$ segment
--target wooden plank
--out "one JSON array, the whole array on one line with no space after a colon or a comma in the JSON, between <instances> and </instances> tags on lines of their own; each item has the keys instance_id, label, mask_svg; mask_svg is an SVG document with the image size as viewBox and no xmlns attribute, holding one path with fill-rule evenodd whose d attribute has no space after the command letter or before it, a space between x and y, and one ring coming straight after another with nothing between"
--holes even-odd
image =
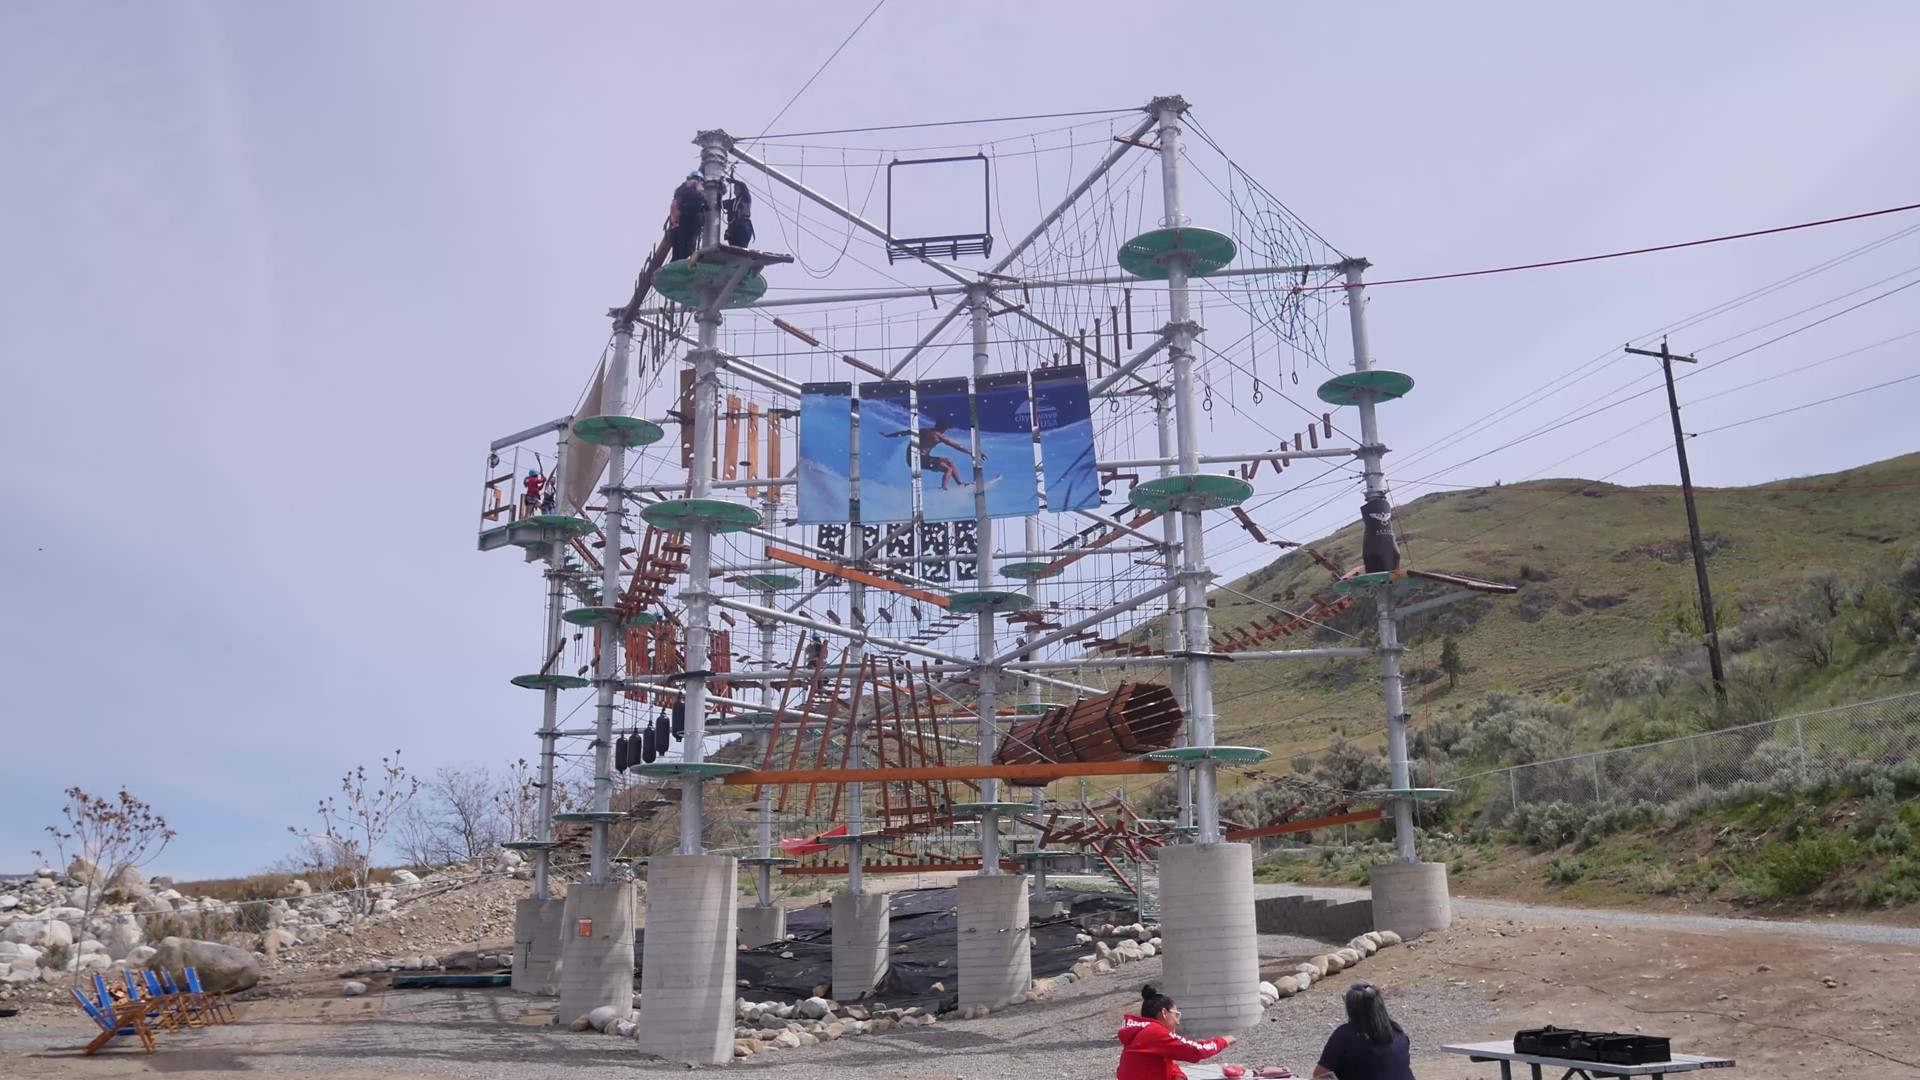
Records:
<instances>
[{"instance_id":1,"label":"wooden plank","mask_svg":"<svg viewBox=\"0 0 1920 1080\"><path fill-rule=\"evenodd\" d=\"M943 608L950 604L947 597L908 586L884 577L781 549L768 547L768 558L813 570L819 573L849 581L856 581Z\"/></svg>"},{"instance_id":2,"label":"wooden plank","mask_svg":"<svg viewBox=\"0 0 1920 1080\"><path fill-rule=\"evenodd\" d=\"M922 873L948 871L977 871L982 863L978 858L945 862L864 864L862 873L870 874ZM806 875L845 874L849 868L844 864L820 864L782 867L776 872L786 875ZM1017 873L1023 868L1017 862L1007 859L1002 861L1002 869Z\"/></svg>"},{"instance_id":3,"label":"wooden plank","mask_svg":"<svg viewBox=\"0 0 1920 1080\"><path fill-rule=\"evenodd\" d=\"M1383 809L1373 809L1298 821L1290 821L1266 826L1228 831L1222 838L1230 842L1311 830L1339 825L1378 820L1383 817Z\"/></svg>"},{"instance_id":4,"label":"wooden plank","mask_svg":"<svg viewBox=\"0 0 1920 1080\"><path fill-rule=\"evenodd\" d=\"M967 781L985 779L1048 781L1081 776L1151 775L1165 773L1170 767L1167 763L1146 761L1109 761L970 765L944 765L858 769L813 768L809 769L757 770L728 774L722 778L722 783L730 786L869 783L892 781Z\"/></svg>"},{"instance_id":5,"label":"wooden plank","mask_svg":"<svg viewBox=\"0 0 1920 1080\"><path fill-rule=\"evenodd\" d=\"M760 405L751 402L747 405L745 461L748 479L760 479ZM756 498L760 495L758 487L748 487L745 492L749 498Z\"/></svg>"}]
</instances>

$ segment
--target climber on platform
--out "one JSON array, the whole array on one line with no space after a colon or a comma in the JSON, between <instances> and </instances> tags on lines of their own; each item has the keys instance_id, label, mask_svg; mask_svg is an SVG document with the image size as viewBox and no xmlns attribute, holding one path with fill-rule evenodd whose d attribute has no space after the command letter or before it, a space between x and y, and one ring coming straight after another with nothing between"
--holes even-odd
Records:
<instances>
[{"instance_id":1,"label":"climber on platform","mask_svg":"<svg viewBox=\"0 0 1920 1080\"><path fill-rule=\"evenodd\" d=\"M752 197L746 185L738 180L728 180L732 194L722 204L727 217L724 240L727 245L742 248L749 247L754 237L754 228L751 221Z\"/></svg>"},{"instance_id":2,"label":"climber on platform","mask_svg":"<svg viewBox=\"0 0 1920 1080\"><path fill-rule=\"evenodd\" d=\"M672 260L679 261L689 257L698 249L707 218L708 208L703 175L695 170L674 190L668 225Z\"/></svg>"}]
</instances>

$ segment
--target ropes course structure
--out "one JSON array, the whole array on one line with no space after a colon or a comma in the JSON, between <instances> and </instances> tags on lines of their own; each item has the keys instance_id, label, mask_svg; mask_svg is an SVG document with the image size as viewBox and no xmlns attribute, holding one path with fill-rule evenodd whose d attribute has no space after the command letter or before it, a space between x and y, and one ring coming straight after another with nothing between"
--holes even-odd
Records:
<instances>
[{"instance_id":1,"label":"ropes course structure","mask_svg":"<svg viewBox=\"0 0 1920 1080\"><path fill-rule=\"evenodd\" d=\"M1394 620L1413 610L1508 587L1399 566L1374 408L1409 391L1411 378L1374 367L1365 342L1362 261L1339 252L1230 158L1175 96L1031 132L986 121L964 145L883 145L917 128L860 131L861 147L700 131L698 166L674 192L661 237L648 241L632 296L608 311L613 336L570 414L493 442L483 485L480 549L520 549L548 581L542 662L512 682L542 694L537 832L519 842L536 866L524 943L530 982L561 969L563 1013L634 976L629 889L616 861L646 858L652 897L642 974L694 964L685 935L779 941L776 876L845 874L847 895L863 898L865 873L962 869L961 921L1004 935L961 959L961 999L995 1006L1021 994L1027 878L1062 872L1102 873L1160 914L1184 961L1167 976L1203 1028L1230 1030L1256 1012L1249 840L1387 816L1396 823L1401 863L1420 874L1410 911L1446 901L1413 849L1412 801L1442 794L1410 787ZM1387 790L1352 793L1254 771L1266 749L1220 744L1212 678L1217 665L1380 657L1393 779ZM1247 504L1258 488L1295 489L1290 470L1313 460L1360 470L1368 529L1363 566L1305 551L1328 575L1310 597L1221 592L1220 603L1259 607L1255 621L1212 626L1207 530L1225 522L1255 544L1294 549ZM685 1023L645 1025L663 1055L705 1061L704 1031L731 1031L732 978L716 970L684 997ZM1148 820L1121 791L1088 796L1087 778L1165 780L1175 789L1173 817ZM1221 819L1221 774L1279 788L1259 821ZM586 879L553 900L548 876L559 848L586 847ZM1352 365L1334 368L1326 350L1335 304L1347 307ZM725 884L741 865L754 873L757 905L734 913ZM1378 613L1377 643L1335 627L1359 603ZM592 689L593 723L568 727L560 695ZM727 896L726 911L660 908L661 896ZM1277 650L1283 637L1331 630L1346 643ZM708 841L751 834L745 859L713 854ZM1304 391L1300 371L1318 366L1332 377ZM672 854L653 850L676 825Z\"/></svg>"}]
</instances>

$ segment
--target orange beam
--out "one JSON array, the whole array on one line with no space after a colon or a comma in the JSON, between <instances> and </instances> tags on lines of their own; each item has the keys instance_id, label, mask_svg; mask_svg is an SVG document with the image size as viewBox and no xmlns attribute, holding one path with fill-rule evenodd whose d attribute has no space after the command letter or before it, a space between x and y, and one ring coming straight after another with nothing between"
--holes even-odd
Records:
<instances>
[{"instance_id":1,"label":"orange beam","mask_svg":"<svg viewBox=\"0 0 1920 1080\"><path fill-rule=\"evenodd\" d=\"M1292 821L1254 828L1235 830L1225 833L1223 838L1230 842L1311 830L1338 825L1377 820L1383 818L1383 809L1376 808L1367 810L1297 821Z\"/></svg>"},{"instance_id":2,"label":"orange beam","mask_svg":"<svg viewBox=\"0 0 1920 1080\"><path fill-rule=\"evenodd\" d=\"M908 586L884 577L781 549L769 547L767 553L770 558L848 581L855 581L896 593L943 608L950 604L947 597Z\"/></svg>"},{"instance_id":3,"label":"orange beam","mask_svg":"<svg viewBox=\"0 0 1920 1080\"><path fill-rule=\"evenodd\" d=\"M1164 774L1169 767L1166 763L1145 761L1120 761L1116 762L1075 762L895 767L859 769L808 769L756 770L727 774L722 779L723 784L736 786L771 785L876 783L894 781L960 781L990 779L1049 782L1067 777Z\"/></svg>"},{"instance_id":4,"label":"orange beam","mask_svg":"<svg viewBox=\"0 0 1920 1080\"><path fill-rule=\"evenodd\" d=\"M866 874L917 873L948 871L977 871L982 863L978 858L944 862L915 863L907 864L865 864L862 872ZM805 875L844 874L849 868L843 864L825 864L781 867L777 872L788 875L799 874ZM1018 873L1021 869L1019 864L1011 860L1002 860L1002 869Z\"/></svg>"}]
</instances>

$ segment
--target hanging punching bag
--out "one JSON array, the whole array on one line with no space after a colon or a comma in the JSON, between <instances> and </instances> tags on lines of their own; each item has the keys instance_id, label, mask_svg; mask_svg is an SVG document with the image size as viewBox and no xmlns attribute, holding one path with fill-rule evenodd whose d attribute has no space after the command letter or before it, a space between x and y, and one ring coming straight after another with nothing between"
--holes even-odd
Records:
<instances>
[{"instance_id":1,"label":"hanging punching bag","mask_svg":"<svg viewBox=\"0 0 1920 1080\"><path fill-rule=\"evenodd\" d=\"M663 711L656 718L654 725L654 745L656 754L665 754L670 746L670 736L671 732L669 714Z\"/></svg>"},{"instance_id":2,"label":"hanging punching bag","mask_svg":"<svg viewBox=\"0 0 1920 1080\"><path fill-rule=\"evenodd\" d=\"M616 760L615 771L623 773L634 763L632 741L631 736L621 736L616 742L615 754Z\"/></svg>"},{"instance_id":3,"label":"hanging punching bag","mask_svg":"<svg viewBox=\"0 0 1920 1080\"><path fill-rule=\"evenodd\" d=\"M686 706L684 696L676 699L671 709L671 729L673 737L676 741L684 739L685 735Z\"/></svg>"},{"instance_id":4,"label":"hanging punching bag","mask_svg":"<svg viewBox=\"0 0 1920 1080\"><path fill-rule=\"evenodd\" d=\"M1365 573L1385 572L1399 569L1400 555L1393 531L1391 506L1383 495L1368 498L1362 507L1363 527L1363 560Z\"/></svg>"},{"instance_id":5,"label":"hanging punching bag","mask_svg":"<svg viewBox=\"0 0 1920 1080\"><path fill-rule=\"evenodd\" d=\"M639 751L641 762L649 764L653 763L657 755L653 726L649 725L641 730Z\"/></svg>"}]
</instances>

